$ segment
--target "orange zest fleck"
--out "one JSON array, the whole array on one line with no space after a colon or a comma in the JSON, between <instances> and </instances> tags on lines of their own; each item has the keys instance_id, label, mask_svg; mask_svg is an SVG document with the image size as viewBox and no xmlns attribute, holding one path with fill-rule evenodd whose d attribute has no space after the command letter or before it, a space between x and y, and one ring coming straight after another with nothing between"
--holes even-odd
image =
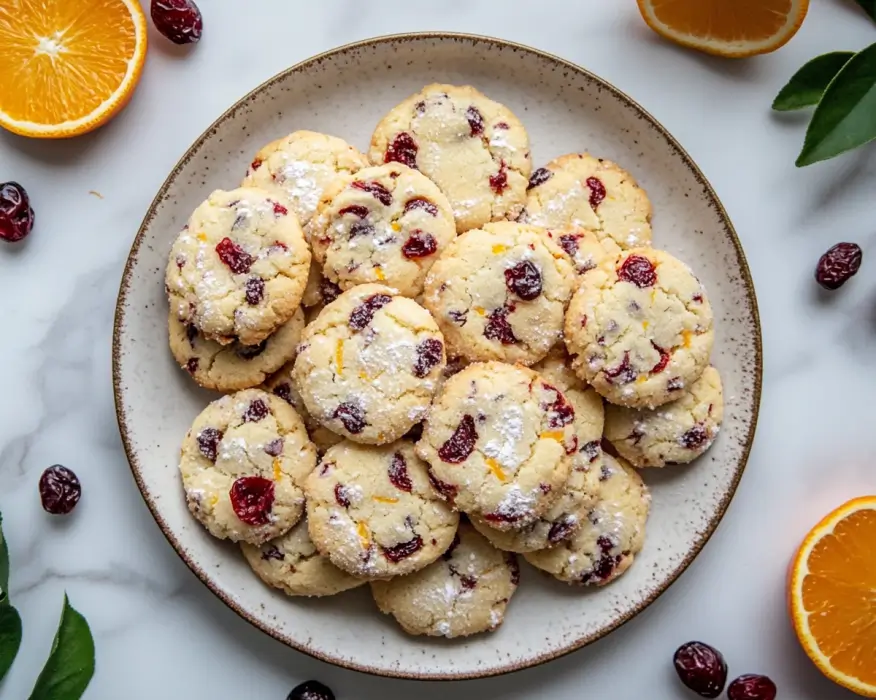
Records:
<instances>
[{"instance_id":1,"label":"orange zest fleck","mask_svg":"<svg viewBox=\"0 0 876 700\"><path fill-rule=\"evenodd\" d=\"M643 320L642 325L643 330L647 330L649 326L649 322L648 321L644 321Z\"/></svg>"},{"instance_id":2,"label":"orange zest fleck","mask_svg":"<svg viewBox=\"0 0 876 700\"><path fill-rule=\"evenodd\" d=\"M496 460L488 456L485 460L486 464L499 481L504 483L508 481L506 474L505 474Z\"/></svg>"},{"instance_id":3,"label":"orange zest fleck","mask_svg":"<svg viewBox=\"0 0 876 700\"><path fill-rule=\"evenodd\" d=\"M484 308L476 306L477 307L473 307L473 310L478 314L482 316L485 316L486 312Z\"/></svg>"},{"instance_id":4,"label":"orange zest fleck","mask_svg":"<svg viewBox=\"0 0 876 700\"><path fill-rule=\"evenodd\" d=\"M370 539L368 531L364 523L357 523L357 533L361 541L362 545L366 548L370 547Z\"/></svg>"},{"instance_id":5,"label":"orange zest fleck","mask_svg":"<svg viewBox=\"0 0 876 700\"><path fill-rule=\"evenodd\" d=\"M562 443L564 440L564 435L563 431L545 431L547 432L542 432L539 436L540 439L552 439Z\"/></svg>"},{"instance_id":6,"label":"orange zest fleck","mask_svg":"<svg viewBox=\"0 0 876 700\"><path fill-rule=\"evenodd\" d=\"M338 340L336 345L335 358L335 362L337 370L338 375L342 376L344 367L343 360L344 348L343 350L344 340Z\"/></svg>"},{"instance_id":7,"label":"orange zest fleck","mask_svg":"<svg viewBox=\"0 0 876 700\"><path fill-rule=\"evenodd\" d=\"M391 227L394 232L400 232L401 230L401 225L396 221L391 222Z\"/></svg>"},{"instance_id":8,"label":"orange zest fleck","mask_svg":"<svg viewBox=\"0 0 876 700\"><path fill-rule=\"evenodd\" d=\"M686 330L682 332L683 346L685 348L690 348L691 344L691 338L694 334L690 331Z\"/></svg>"},{"instance_id":9,"label":"orange zest fleck","mask_svg":"<svg viewBox=\"0 0 876 700\"><path fill-rule=\"evenodd\" d=\"M215 507L219 500L219 498L218 494L214 494L210 497L209 502L210 507Z\"/></svg>"},{"instance_id":10,"label":"orange zest fleck","mask_svg":"<svg viewBox=\"0 0 876 700\"><path fill-rule=\"evenodd\" d=\"M380 503L393 504L398 502L398 498L378 496L373 496L372 499L376 502Z\"/></svg>"},{"instance_id":11,"label":"orange zest fleck","mask_svg":"<svg viewBox=\"0 0 876 700\"><path fill-rule=\"evenodd\" d=\"M382 269L379 265L374 267L375 275L379 281L385 281L386 278L384 273L383 273Z\"/></svg>"},{"instance_id":12,"label":"orange zest fleck","mask_svg":"<svg viewBox=\"0 0 876 700\"><path fill-rule=\"evenodd\" d=\"M197 240L202 241L200 242L205 242L207 241L207 237L205 233L201 232L199 232L196 236Z\"/></svg>"},{"instance_id":13,"label":"orange zest fleck","mask_svg":"<svg viewBox=\"0 0 876 700\"><path fill-rule=\"evenodd\" d=\"M499 254L506 251L508 249L506 245L501 244L497 244L492 246L492 253L495 254Z\"/></svg>"},{"instance_id":14,"label":"orange zest fleck","mask_svg":"<svg viewBox=\"0 0 876 700\"><path fill-rule=\"evenodd\" d=\"M641 384L647 381L648 379L648 375L639 375L636 380L636 383Z\"/></svg>"},{"instance_id":15,"label":"orange zest fleck","mask_svg":"<svg viewBox=\"0 0 876 700\"><path fill-rule=\"evenodd\" d=\"M275 481L280 481L282 477L281 461L278 457L273 460L273 476Z\"/></svg>"}]
</instances>

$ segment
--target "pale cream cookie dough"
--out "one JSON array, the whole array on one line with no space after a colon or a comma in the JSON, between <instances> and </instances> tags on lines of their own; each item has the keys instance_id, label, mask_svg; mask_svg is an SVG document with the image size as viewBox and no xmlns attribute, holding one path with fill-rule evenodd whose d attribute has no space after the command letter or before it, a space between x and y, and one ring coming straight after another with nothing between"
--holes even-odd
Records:
<instances>
[{"instance_id":1,"label":"pale cream cookie dough","mask_svg":"<svg viewBox=\"0 0 876 700\"><path fill-rule=\"evenodd\" d=\"M493 221L516 218L522 210L531 169L528 134L519 119L506 107L488 98L473 87L433 84L412 95L390 111L378 125L372 137L369 156L374 164L398 162L419 170L438 185L450 201L459 233Z\"/></svg>"},{"instance_id":2,"label":"pale cream cookie dough","mask_svg":"<svg viewBox=\"0 0 876 700\"><path fill-rule=\"evenodd\" d=\"M572 264L574 271L580 276L592 269L596 268L605 260L611 257L617 257L622 250L612 239L608 238L602 240L592 231L583 228L567 227L568 228L548 229L547 234L566 254Z\"/></svg>"}]
</instances>

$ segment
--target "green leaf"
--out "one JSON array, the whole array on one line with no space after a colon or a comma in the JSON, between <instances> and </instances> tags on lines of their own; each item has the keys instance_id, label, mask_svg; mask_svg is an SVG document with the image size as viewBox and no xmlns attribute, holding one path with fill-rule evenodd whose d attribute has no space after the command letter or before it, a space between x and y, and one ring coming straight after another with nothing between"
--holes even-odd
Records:
<instances>
[{"instance_id":1,"label":"green leaf","mask_svg":"<svg viewBox=\"0 0 876 700\"><path fill-rule=\"evenodd\" d=\"M22 622L19 614L13 606L7 604L0 608L0 681L4 678L17 655L22 641Z\"/></svg>"},{"instance_id":2,"label":"green leaf","mask_svg":"<svg viewBox=\"0 0 876 700\"><path fill-rule=\"evenodd\" d=\"M0 514L0 606L9 604L8 592L9 574L9 560L8 551L2 528L2 514Z\"/></svg>"},{"instance_id":3,"label":"green leaf","mask_svg":"<svg viewBox=\"0 0 876 700\"><path fill-rule=\"evenodd\" d=\"M808 128L803 148L796 162L797 166L801 167L834 157L876 139L876 43L851 58L829 85L817 107Z\"/></svg>"},{"instance_id":4,"label":"green leaf","mask_svg":"<svg viewBox=\"0 0 876 700\"><path fill-rule=\"evenodd\" d=\"M857 2L864 10L870 17L876 20L876 0L856 0Z\"/></svg>"},{"instance_id":5,"label":"green leaf","mask_svg":"<svg viewBox=\"0 0 876 700\"><path fill-rule=\"evenodd\" d=\"M95 667L95 651L93 639L88 624L82 615L71 606L65 593L64 606L59 626L50 655L38 679L29 700L78 700L86 689L93 675Z\"/></svg>"},{"instance_id":6,"label":"green leaf","mask_svg":"<svg viewBox=\"0 0 876 700\"><path fill-rule=\"evenodd\" d=\"M851 52L832 52L814 58L797 71L779 93L773 102L772 109L779 111L785 111L794 110L818 104L831 81L855 54Z\"/></svg>"}]
</instances>

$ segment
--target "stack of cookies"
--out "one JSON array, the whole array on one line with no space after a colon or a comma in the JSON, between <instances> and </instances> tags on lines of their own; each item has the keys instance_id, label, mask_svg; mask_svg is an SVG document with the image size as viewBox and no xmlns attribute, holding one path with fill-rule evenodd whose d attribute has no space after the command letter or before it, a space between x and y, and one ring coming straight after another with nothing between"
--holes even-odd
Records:
<instances>
[{"instance_id":1,"label":"stack of cookies","mask_svg":"<svg viewBox=\"0 0 876 700\"><path fill-rule=\"evenodd\" d=\"M171 349L180 366L201 386L225 393L199 415L184 441L180 466L188 507L212 535L240 543L246 560L265 582L293 596L328 596L368 583L378 607L411 634L457 637L497 629L519 581L518 553L532 566L573 585L602 586L626 572L643 546L651 496L635 468L690 462L712 445L723 415L720 377L709 361L714 336L712 311L702 285L681 261L651 246L651 204L632 176L613 163L584 153L562 156L533 172L527 131L511 111L470 87L430 85L392 109L376 128L368 157L338 138L300 131L266 146L255 157L240 188L214 192L194 213L172 248L167 270Z\"/></svg>"}]
</instances>

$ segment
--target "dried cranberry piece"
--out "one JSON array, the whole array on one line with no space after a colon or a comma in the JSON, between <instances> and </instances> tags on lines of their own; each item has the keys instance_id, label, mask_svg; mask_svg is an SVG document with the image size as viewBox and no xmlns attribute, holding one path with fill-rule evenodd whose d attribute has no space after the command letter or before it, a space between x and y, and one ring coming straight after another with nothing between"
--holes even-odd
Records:
<instances>
[{"instance_id":1,"label":"dried cranberry piece","mask_svg":"<svg viewBox=\"0 0 876 700\"><path fill-rule=\"evenodd\" d=\"M410 235L402 247L402 252L405 258L412 259L416 259L426 257L435 253L438 247L437 242L432 234L416 228Z\"/></svg>"},{"instance_id":2,"label":"dried cranberry piece","mask_svg":"<svg viewBox=\"0 0 876 700\"><path fill-rule=\"evenodd\" d=\"M438 456L442 461L455 464L463 463L472 453L478 437L473 417L466 413L451 436L438 450Z\"/></svg>"},{"instance_id":3,"label":"dried cranberry piece","mask_svg":"<svg viewBox=\"0 0 876 700\"><path fill-rule=\"evenodd\" d=\"M717 698L723 690L727 679L727 665L721 653L709 645L697 641L693 641L680 646L674 654L674 663L675 669L680 679L685 686L702 696L708 698Z\"/></svg>"},{"instance_id":4,"label":"dried cranberry piece","mask_svg":"<svg viewBox=\"0 0 876 700\"><path fill-rule=\"evenodd\" d=\"M350 328L356 331L362 330L371 323L376 312L388 304L392 301L392 297L385 294L375 294L365 299L363 303L358 306L351 312L348 324Z\"/></svg>"},{"instance_id":5,"label":"dried cranberry piece","mask_svg":"<svg viewBox=\"0 0 876 700\"><path fill-rule=\"evenodd\" d=\"M732 681L727 690L727 695L730 700L775 700L777 694L777 690L776 686L772 680L766 676L755 674L746 674Z\"/></svg>"},{"instance_id":6,"label":"dried cranberry piece","mask_svg":"<svg viewBox=\"0 0 876 700\"><path fill-rule=\"evenodd\" d=\"M259 277L250 277L245 284L245 292L246 300L249 305L256 306L264 299L265 289L265 281Z\"/></svg>"},{"instance_id":7,"label":"dried cranberry piece","mask_svg":"<svg viewBox=\"0 0 876 700\"><path fill-rule=\"evenodd\" d=\"M640 288L645 288L650 287L656 284L657 277L655 268L651 261L644 257L639 255L630 255L625 260L618 271L618 276L619 280L629 282Z\"/></svg>"},{"instance_id":8,"label":"dried cranberry piece","mask_svg":"<svg viewBox=\"0 0 876 700\"><path fill-rule=\"evenodd\" d=\"M683 380L679 377L675 377L670 379L667 383L667 389L670 391L675 391L680 390L684 388L684 384Z\"/></svg>"},{"instance_id":9,"label":"dried cranberry piece","mask_svg":"<svg viewBox=\"0 0 876 700\"><path fill-rule=\"evenodd\" d=\"M499 122L495 124L494 128L498 130L509 130L510 126L505 122Z\"/></svg>"},{"instance_id":10,"label":"dried cranberry piece","mask_svg":"<svg viewBox=\"0 0 876 700\"><path fill-rule=\"evenodd\" d=\"M568 538L574 531L577 525L576 519L568 515L564 515L562 518L553 523L548 533L548 541L554 545Z\"/></svg>"},{"instance_id":11,"label":"dried cranberry piece","mask_svg":"<svg viewBox=\"0 0 876 700\"><path fill-rule=\"evenodd\" d=\"M604 375L606 379L609 383L621 385L631 383L637 378L637 373L630 363L629 352L625 352L621 362L616 368L605 370Z\"/></svg>"},{"instance_id":12,"label":"dried cranberry piece","mask_svg":"<svg viewBox=\"0 0 876 700\"><path fill-rule=\"evenodd\" d=\"M465 115L470 127L470 135L473 137L481 136L484 132L484 120L480 111L473 105L468 107Z\"/></svg>"},{"instance_id":13,"label":"dried cranberry piece","mask_svg":"<svg viewBox=\"0 0 876 700\"><path fill-rule=\"evenodd\" d=\"M411 135L403 131L396 136L385 152L384 163L395 162L399 162L415 169L417 168L416 161L418 150L418 146Z\"/></svg>"},{"instance_id":14,"label":"dried cranberry piece","mask_svg":"<svg viewBox=\"0 0 876 700\"><path fill-rule=\"evenodd\" d=\"M190 324L186 328L186 335L187 339L192 347L194 348L194 341L198 334L198 330L194 325Z\"/></svg>"},{"instance_id":15,"label":"dried cranberry piece","mask_svg":"<svg viewBox=\"0 0 876 700\"><path fill-rule=\"evenodd\" d=\"M261 559L265 561L275 560L279 561L283 561L285 557L284 553L279 550L276 546L270 544L270 546L262 550Z\"/></svg>"},{"instance_id":16,"label":"dried cranberry piece","mask_svg":"<svg viewBox=\"0 0 876 700\"><path fill-rule=\"evenodd\" d=\"M151 0L151 16L157 30L163 35L174 43L181 45L198 42L201 37L203 26L203 20L200 10L193 0Z\"/></svg>"},{"instance_id":17,"label":"dried cranberry piece","mask_svg":"<svg viewBox=\"0 0 876 700\"><path fill-rule=\"evenodd\" d=\"M251 163L250 168L252 172L256 171L262 166L263 162L260 158L255 158Z\"/></svg>"},{"instance_id":18,"label":"dried cranberry piece","mask_svg":"<svg viewBox=\"0 0 876 700\"><path fill-rule=\"evenodd\" d=\"M447 312L447 316L457 325L461 327L465 325L467 321L467 311L463 311L452 309Z\"/></svg>"},{"instance_id":19,"label":"dried cranberry piece","mask_svg":"<svg viewBox=\"0 0 876 700\"><path fill-rule=\"evenodd\" d=\"M862 250L856 243L843 242L835 245L822 255L816 267L815 277L819 285L828 290L836 290L858 272L862 261Z\"/></svg>"},{"instance_id":20,"label":"dried cranberry piece","mask_svg":"<svg viewBox=\"0 0 876 700\"><path fill-rule=\"evenodd\" d=\"M594 461L599 457L601 445L599 440L595 440L584 444L579 451L581 453L585 455L590 463Z\"/></svg>"},{"instance_id":21,"label":"dried cranberry piece","mask_svg":"<svg viewBox=\"0 0 876 700\"><path fill-rule=\"evenodd\" d=\"M476 587L477 583L477 579L475 577L467 575L461 575L460 578L460 583L463 591L472 590Z\"/></svg>"},{"instance_id":22,"label":"dried cranberry piece","mask_svg":"<svg viewBox=\"0 0 876 700\"><path fill-rule=\"evenodd\" d=\"M512 292L522 299L528 301L536 299L541 293L543 285L542 276L538 268L530 261L526 260L519 263L513 267L505 270L504 272L506 287Z\"/></svg>"},{"instance_id":23,"label":"dried cranberry piece","mask_svg":"<svg viewBox=\"0 0 876 700\"><path fill-rule=\"evenodd\" d=\"M437 217L439 212L438 207L428 199L424 197L414 197L406 202L403 213L406 214L417 209L422 209L432 216Z\"/></svg>"},{"instance_id":24,"label":"dried cranberry piece","mask_svg":"<svg viewBox=\"0 0 876 700\"><path fill-rule=\"evenodd\" d=\"M442 343L436 339L429 338L423 341L416 347L417 357L413 371L414 376L418 378L423 378L436 366L441 362L444 347Z\"/></svg>"},{"instance_id":25,"label":"dried cranberry piece","mask_svg":"<svg viewBox=\"0 0 876 700\"><path fill-rule=\"evenodd\" d=\"M21 185L13 181L0 184L0 238L8 242L16 242L25 238L32 230L35 218L34 212L30 204L27 192Z\"/></svg>"},{"instance_id":26,"label":"dried cranberry piece","mask_svg":"<svg viewBox=\"0 0 876 700\"><path fill-rule=\"evenodd\" d=\"M319 293L324 305L326 305L337 299L340 295L342 290L340 288L337 284L327 279L320 280L319 289Z\"/></svg>"},{"instance_id":27,"label":"dried cranberry piece","mask_svg":"<svg viewBox=\"0 0 876 700\"><path fill-rule=\"evenodd\" d=\"M560 236L558 240L560 246L570 257L574 258L578 251L579 247L578 240L582 237L575 234L565 234Z\"/></svg>"},{"instance_id":28,"label":"dried cranberry piece","mask_svg":"<svg viewBox=\"0 0 876 700\"><path fill-rule=\"evenodd\" d=\"M511 579L511 583L515 586L519 585L520 579L520 567L516 556L510 552L505 554L506 563L510 569Z\"/></svg>"},{"instance_id":29,"label":"dried cranberry piece","mask_svg":"<svg viewBox=\"0 0 876 700\"><path fill-rule=\"evenodd\" d=\"M501 195L508 186L507 170L505 162L501 161L499 171L489 177L489 183L491 188L497 195Z\"/></svg>"},{"instance_id":30,"label":"dried cranberry piece","mask_svg":"<svg viewBox=\"0 0 876 700\"><path fill-rule=\"evenodd\" d=\"M277 438L265 444L264 449L265 453L271 456L276 457L282 454L283 449L284 445L284 438Z\"/></svg>"},{"instance_id":31,"label":"dried cranberry piece","mask_svg":"<svg viewBox=\"0 0 876 700\"><path fill-rule=\"evenodd\" d=\"M269 409L266 403L261 399L256 399L250 403L242 417L244 422L258 422L265 418L269 414Z\"/></svg>"},{"instance_id":32,"label":"dried cranberry piece","mask_svg":"<svg viewBox=\"0 0 876 700\"><path fill-rule=\"evenodd\" d=\"M336 502L341 506L348 509L351 504L345 488L342 484L336 484L334 488L334 493Z\"/></svg>"},{"instance_id":33,"label":"dried cranberry piece","mask_svg":"<svg viewBox=\"0 0 876 700\"><path fill-rule=\"evenodd\" d=\"M543 167L533 172L530 178L527 189L528 190L541 185L548 181L553 176L553 172Z\"/></svg>"},{"instance_id":34,"label":"dried cranberry piece","mask_svg":"<svg viewBox=\"0 0 876 700\"><path fill-rule=\"evenodd\" d=\"M216 247L216 251L221 261L235 274L244 274L248 272L255 261L253 257L229 238L225 237Z\"/></svg>"},{"instance_id":35,"label":"dried cranberry piece","mask_svg":"<svg viewBox=\"0 0 876 700\"><path fill-rule=\"evenodd\" d=\"M392 194L385 186L378 182L374 181L364 181L356 180L350 185L354 188L369 193L384 205L389 206L392 201Z\"/></svg>"},{"instance_id":36,"label":"dried cranberry piece","mask_svg":"<svg viewBox=\"0 0 876 700\"><path fill-rule=\"evenodd\" d=\"M669 352L657 345L652 340L651 342L652 347L660 354L660 359L650 371L651 374L657 374L665 370L668 365L670 360L670 356Z\"/></svg>"},{"instance_id":37,"label":"dried cranberry piece","mask_svg":"<svg viewBox=\"0 0 876 700\"><path fill-rule=\"evenodd\" d=\"M645 432L640 424L636 423L629 434L626 439L631 441L634 446L638 445L641 441L641 439L645 436Z\"/></svg>"},{"instance_id":38,"label":"dried cranberry piece","mask_svg":"<svg viewBox=\"0 0 876 700\"><path fill-rule=\"evenodd\" d=\"M710 436L709 433L703 425L698 423L682 435L679 439L680 444L687 449L697 449L703 446L708 440Z\"/></svg>"},{"instance_id":39,"label":"dried cranberry piece","mask_svg":"<svg viewBox=\"0 0 876 700\"><path fill-rule=\"evenodd\" d=\"M343 402L335 410L333 414L333 419L339 419L347 431L353 434L358 434L362 432L366 426L364 411L359 405L351 402Z\"/></svg>"},{"instance_id":40,"label":"dried cranberry piece","mask_svg":"<svg viewBox=\"0 0 876 700\"><path fill-rule=\"evenodd\" d=\"M518 341L507 318L511 310L508 306L495 309L490 313L484 329L484 335L487 339L500 341L504 345L509 345L516 344Z\"/></svg>"},{"instance_id":41,"label":"dried cranberry piece","mask_svg":"<svg viewBox=\"0 0 876 700\"><path fill-rule=\"evenodd\" d=\"M199 365L199 358L194 357L189 359L186 363L186 369L189 373L193 375L197 372Z\"/></svg>"},{"instance_id":42,"label":"dried cranberry piece","mask_svg":"<svg viewBox=\"0 0 876 700\"><path fill-rule=\"evenodd\" d=\"M238 518L244 523L255 526L264 525L269 522L269 516L274 500L274 484L271 480L257 476L239 477L232 485L229 494L233 509Z\"/></svg>"},{"instance_id":43,"label":"dried cranberry piece","mask_svg":"<svg viewBox=\"0 0 876 700\"><path fill-rule=\"evenodd\" d=\"M335 700L335 696L329 688L320 682L313 680L309 680L297 686L291 691L286 700Z\"/></svg>"},{"instance_id":44,"label":"dried cranberry piece","mask_svg":"<svg viewBox=\"0 0 876 700\"><path fill-rule=\"evenodd\" d=\"M288 403L293 404L291 389L291 385L287 382L283 382L275 386L273 390L273 394L279 397L284 400Z\"/></svg>"},{"instance_id":45,"label":"dried cranberry piece","mask_svg":"<svg viewBox=\"0 0 876 700\"><path fill-rule=\"evenodd\" d=\"M338 212L339 217L347 214L351 214L361 219L367 218L370 212L368 208L363 205L352 205L341 208Z\"/></svg>"},{"instance_id":46,"label":"dried cranberry piece","mask_svg":"<svg viewBox=\"0 0 876 700\"><path fill-rule=\"evenodd\" d=\"M288 208L281 204L270 200L272 204L274 216L285 216L289 214Z\"/></svg>"},{"instance_id":47,"label":"dried cranberry piece","mask_svg":"<svg viewBox=\"0 0 876 700\"><path fill-rule=\"evenodd\" d=\"M245 360L250 360L262 354L266 348L268 343L268 339L266 339L257 345L253 346L238 345L236 349L236 354L241 358Z\"/></svg>"},{"instance_id":48,"label":"dried cranberry piece","mask_svg":"<svg viewBox=\"0 0 876 700\"><path fill-rule=\"evenodd\" d=\"M589 177L586 182L587 185L590 190L589 202L592 209L596 210L599 205L606 198L606 190L602 181L594 177Z\"/></svg>"},{"instance_id":49,"label":"dried cranberry piece","mask_svg":"<svg viewBox=\"0 0 876 700\"><path fill-rule=\"evenodd\" d=\"M428 472L428 476L431 486L446 500L452 503L458 493L458 488L435 477L430 469Z\"/></svg>"},{"instance_id":50,"label":"dried cranberry piece","mask_svg":"<svg viewBox=\"0 0 876 700\"><path fill-rule=\"evenodd\" d=\"M41 476L39 483L39 490L42 506L46 512L56 515L65 515L70 513L78 503L81 497L81 485L79 479L73 471L61 465L53 465L45 470Z\"/></svg>"},{"instance_id":51,"label":"dried cranberry piece","mask_svg":"<svg viewBox=\"0 0 876 700\"><path fill-rule=\"evenodd\" d=\"M405 457L399 452L393 454L388 473L390 482L397 488L408 493L412 492L413 486L408 473Z\"/></svg>"},{"instance_id":52,"label":"dried cranberry piece","mask_svg":"<svg viewBox=\"0 0 876 700\"><path fill-rule=\"evenodd\" d=\"M423 547L423 540L418 534L414 538L407 542L390 547L381 547L382 554L388 560L393 563L397 563L413 555Z\"/></svg>"},{"instance_id":53,"label":"dried cranberry piece","mask_svg":"<svg viewBox=\"0 0 876 700\"><path fill-rule=\"evenodd\" d=\"M372 224L362 221L355 221L350 227L349 234L351 239L360 236L372 236L376 233L376 229Z\"/></svg>"},{"instance_id":54,"label":"dried cranberry piece","mask_svg":"<svg viewBox=\"0 0 876 700\"><path fill-rule=\"evenodd\" d=\"M518 522L522 516L521 514L511 514L495 512L493 513L488 513L483 516L484 520L491 523L503 523L512 524Z\"/></svg>"},{"instance_id":55,"label":"dried cranberry piece","mask_svg":"<svg viewBox=\"0 0 876 700\"><path fill-rule=\"evenodd\" d=\"M553 386L546 383L543 385L545 390L554 392L556 396L553 402L542 406L543 410L548 411L548 425L552 428L560 428L573 422L575 414L574 409L566 400L562 393Z\"/></svg>"},{"instance_id":56,"label":"dried cranberry piece","mask_svg":"<svg viewBox=\"0 0 876 700\"><path fill-rule=\"evenodd\" d=\"M210 427L203 430L198 434L197 439L198 446L201 454L211 462L215 463L218 455L218 446L224 434L223 432L215 428Z\"/></svg>"}]
</instances>

